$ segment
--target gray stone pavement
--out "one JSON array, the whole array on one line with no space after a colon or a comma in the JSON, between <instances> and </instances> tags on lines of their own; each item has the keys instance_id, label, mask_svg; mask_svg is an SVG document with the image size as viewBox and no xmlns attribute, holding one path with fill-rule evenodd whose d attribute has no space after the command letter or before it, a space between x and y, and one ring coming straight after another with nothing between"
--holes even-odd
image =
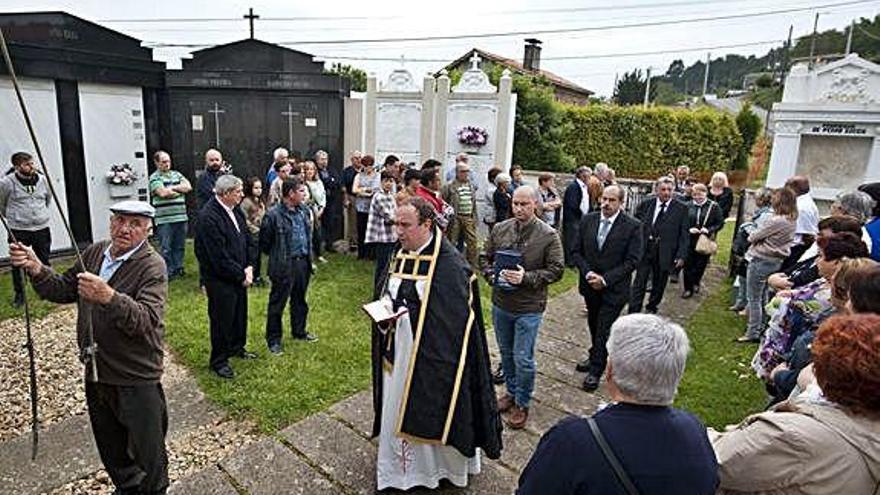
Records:
<instances>
[{"instance_id":1,"label":"gray stone pavement","mask_svg":"<svg viewBox=\"0 0 880 495\"><path fill-rule=\"evenodd\" d=\"M371 390L365 390L343 400L326 410L304 419L271 436L264 436L200 470L175 481L169 494L369 494L375 491L376 443L369 438L372 421ZM606 399L604 385L593 395L579 389L583 374L574 370L576 362L586 356L589 344L582 299L575 289L550 300L537 345L538 373L528 426L520 431L504 430L504 452L499 460L484 459L483 472L470 480L470 485L463 490L446 484L433 493L493 494L514 492L520 471L528 461L542 434L568 414L589 415ZM80 415L58 423L41 432L41 454L36 462L29 461L30 437L25 435L0 444L0 493L45 493L92 475L101 468L86 415ZM168 389L170 425L169 441L186 434L198 435L200 426L217 421L225 415L205 400L192 378L188 378ZM669 286L660 312L683 324L724 277L719 267L711 266L707 272L702 293L689 300L679 299L680 286ZM494 339L490 338L493 361L498 362ZM407 493L430 493L417 488ZM86 493L72 488L69 493Z\"/></svg>"}]
</instances>

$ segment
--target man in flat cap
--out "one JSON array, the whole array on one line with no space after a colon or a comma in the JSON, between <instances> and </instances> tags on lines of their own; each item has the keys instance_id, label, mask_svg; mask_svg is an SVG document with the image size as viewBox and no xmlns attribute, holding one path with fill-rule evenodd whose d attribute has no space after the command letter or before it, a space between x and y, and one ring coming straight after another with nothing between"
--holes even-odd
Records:
<instances>
[{"instance_id":1,"label":"man in flat cap","mask_svg":"<svg viewBox=\"0 0 880 495\"><path fill-rule=\"evenodd\" d=\"M168 483L165 437L167 430L166 402L160 381L163 371L164 312L167 288L166 267L162 258L147 241L155 211L147 202L124 201L111 206L110 239L92 244L82 252L83 267L79 262L62 274L42 264L32 248L20 243L10 244L10 263L26 272L39 296L55 303L78 303L77 338L81 357L86 369L85 391L90 419L100 457L119 493L165 493Z\"/></svg>"}]
</instances>

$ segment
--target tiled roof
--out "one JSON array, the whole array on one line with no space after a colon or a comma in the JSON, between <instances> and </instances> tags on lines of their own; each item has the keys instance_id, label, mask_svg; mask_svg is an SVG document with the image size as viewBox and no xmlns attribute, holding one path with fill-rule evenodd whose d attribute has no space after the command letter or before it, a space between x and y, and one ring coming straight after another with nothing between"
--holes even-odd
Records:
<instances>
[{"instance_id":1,"label":"tiled roof","mask_svg":"<svg viewBox=\"0 0 880 495\"><path fill-rule=\"evenodd\" d=\"M508 58L476 48L473 48L465 54L448 64L445 68L448 69L458 66L468 61L475 51L483 60L489 60L493 62L507 66L512 70L521 74L535 74L535 71L527 70L520 61ZM536 72L543 76L553 84L565 89L588 96L595 93L547 70L540 69Z\"/></svg>"}]
</instances>

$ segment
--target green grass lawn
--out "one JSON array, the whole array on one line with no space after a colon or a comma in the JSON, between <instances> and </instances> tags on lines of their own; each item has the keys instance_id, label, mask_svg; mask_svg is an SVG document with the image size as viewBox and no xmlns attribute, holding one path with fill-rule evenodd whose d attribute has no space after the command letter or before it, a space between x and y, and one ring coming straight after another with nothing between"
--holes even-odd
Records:
<instances>
[{"instance_id":1,"label":"green grass lawn","mask_svg":"<svg viewBox=\"0 0 880 495\"><path fill-rule=\"evenodd\" d=\"M728 310L731 303L732 289L730 281L724 281L720 289L705 301L691 318L686 327L691 343L691 351L675 405L697 414L707 426L722 428L728 424L737 423L748 414L762 410L767 400L763 385L755 376L749 365L757 346L734 343L733 339L742 335L746 325L746 319ZM727 269L734 226L734 222L727 222L717 238L720 249L712 261Z\"/></svg>"}]
</instances>

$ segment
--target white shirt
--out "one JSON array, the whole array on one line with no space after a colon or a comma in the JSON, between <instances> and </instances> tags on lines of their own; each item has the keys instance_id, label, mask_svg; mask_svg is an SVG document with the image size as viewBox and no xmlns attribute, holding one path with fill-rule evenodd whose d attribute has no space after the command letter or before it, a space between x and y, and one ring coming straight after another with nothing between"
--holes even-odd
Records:
<instances>
[{"instance_id":1,"label":"white shirt","mask_svg":"<svg viewBox=\"0 0 880 495\"><path fill-rule=\"evenodd\" d=\"M582 198L580 204L580 209L582 214L586 214L589 212L590 202L588 186L584 182L577 178L576 180L582 192Z\"/></svg>"},{"instance_id":2,"label":"white shirt","mask_svg":"<svg viewBox=\"0 0 880 495\"><path fill-rule=\"evenodd\" d=\"M217 200L219 203L227 213L230 218L238 231L240 232L240 228L232 208L228 207L224 202L220 200L218 195Z\"/></svg>"},{"instance_id":3,"label":"white shirt","mask_svg":"<svg viewBox=\"0 0 880 495\"><path fill-rule=\"evenodd\" d=\"M665 205L666 212L667 210L668 212L669 205L672 200L672 199L667 200L665 203L660 201L659 197L655 203L655 209L652 221L652 226L656 220L658 216L661 209L661 205Z\"/></svg>"},{"instance_id":4,"label":"white shirt","mask_svg":"<svg viewBox=\"0 0 880 495\"><path fill-rule=\"evenodd\" d=\"M818 224L820 219L818 209L813 199L809 193L797 196L797 201L798 217L796 223L795 244L802 244L802 236L805 234L814 236L818 234Z\"/></svg>"}]
</instances>

